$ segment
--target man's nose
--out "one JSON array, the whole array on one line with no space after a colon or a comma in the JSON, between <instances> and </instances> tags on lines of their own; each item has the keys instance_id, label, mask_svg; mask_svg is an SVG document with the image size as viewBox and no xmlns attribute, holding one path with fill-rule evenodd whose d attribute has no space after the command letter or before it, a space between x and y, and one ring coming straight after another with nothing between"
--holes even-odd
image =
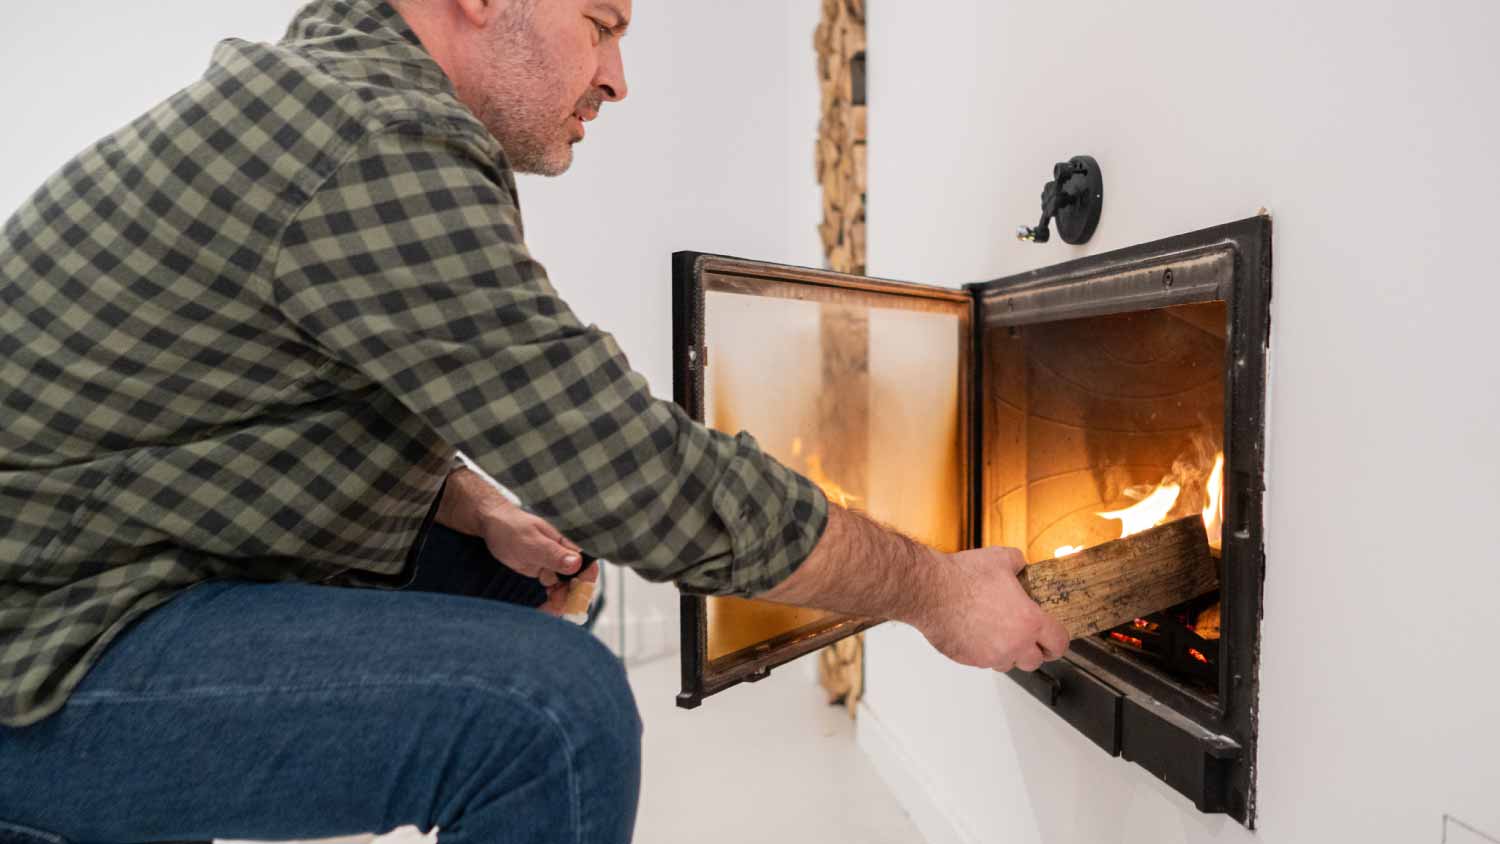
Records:
<instances>
[{"instance_id":1,"label":"man's nose","mask_svg":"<svg viewBox=\"0 0 1500 844\"><path fill-rule=\"evenodd\" d=\"M623 66L623 61L617 40L613 40L602 60L594 83L604 94L606 100L616 102L624 99L628 92Z\"/></svg>"}]
</instances>

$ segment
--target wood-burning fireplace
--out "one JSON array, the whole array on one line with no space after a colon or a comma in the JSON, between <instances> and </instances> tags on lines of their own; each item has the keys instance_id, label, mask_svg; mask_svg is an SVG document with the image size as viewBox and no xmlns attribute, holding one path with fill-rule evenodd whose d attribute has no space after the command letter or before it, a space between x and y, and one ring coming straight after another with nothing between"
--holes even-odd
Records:
<instances>
[{"instance_id":1,"label":"wood-burning fireplace","mask_svg":"<svg viewBox=\"0 0 1500 844\"><path fill-rule=\"evenodd\" d=\"M1099 546L1154 525L1201 518L1218 566L1219 590L1073 642L1066 658L1011 678L1107 752L1136 762L1193 800L1202 812L1222 812L1253 826L1258 651L1261 589L1265 370L1270 289L1270 220L1258 217L955 290L691 253L675 255L675 397L694 417L725 431L749 430L770 453L817 481L830 494L940 549L1003 545L1021 548L1033 562ZM687 707L876 622L748 601L683 595L683 690L678 704Z\"/></svg>"}]
</instances>

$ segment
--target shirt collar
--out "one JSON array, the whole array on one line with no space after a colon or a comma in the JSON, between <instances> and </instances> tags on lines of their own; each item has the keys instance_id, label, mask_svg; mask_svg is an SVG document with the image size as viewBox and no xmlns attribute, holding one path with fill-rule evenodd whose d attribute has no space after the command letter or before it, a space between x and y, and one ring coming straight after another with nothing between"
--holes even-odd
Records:
<instances>
[{"instance_id":1,"label":"shirt collar","mask_svg":"<svg viewBox=\"0 0 1500 844\"><path fill-rule=\"evenodd\" d=\"M341 51L363 51L379 53L386 58L400 62L416 82L454 94L452 83L399 12L384 0L315 0L302 8L293 19L283 41L313 42L333 39Z\"/></svg>"}]
</instances>

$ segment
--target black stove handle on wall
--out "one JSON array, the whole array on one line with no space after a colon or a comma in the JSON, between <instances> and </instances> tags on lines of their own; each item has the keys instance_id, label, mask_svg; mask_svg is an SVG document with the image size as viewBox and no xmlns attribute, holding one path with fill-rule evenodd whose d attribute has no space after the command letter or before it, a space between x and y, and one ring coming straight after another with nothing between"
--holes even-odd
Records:
<instances>
[{"instance_id":1,"label":"black stove handle on wall","mask_svg":"<svg viewBox=\"0 0 1500 844\"><path fill-rule=\"evenodd\" d=\"M1017 239L1038 243L1047 243L1050 238L1050 222L1055 219L1059 235L1065 243L1077 245L1085 243L1092 237L1102 213L1103 195L1102 169L1092 156L1080 155L1054 165L1053 180L1046 183L1041 196L1042 211L1039 223L1035 226L1019 226L1016 233Z\"/></svg>"}]
</instances>

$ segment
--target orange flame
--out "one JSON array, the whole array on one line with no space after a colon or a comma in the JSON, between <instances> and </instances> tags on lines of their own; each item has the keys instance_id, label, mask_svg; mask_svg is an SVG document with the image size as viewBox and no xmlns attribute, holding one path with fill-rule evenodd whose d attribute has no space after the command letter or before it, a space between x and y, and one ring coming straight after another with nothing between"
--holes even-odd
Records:
<instances>
[{"instance_id":1,"label":"orange flame","mask_svg":"<svg viewBox=\"0 0 1500 844\"><path fill-rule=\"evenodd\" d=\"M823 467L820 454L815 453L805 458L806 467L805 476L821 489L829 500L843 507L848 507L860 499L832 480L827 474ZM803 449L802 438L796 437L790 445L793 457L801 457Z\"/></svg>"},{"instance_id":2,"label":"orange flame","mask_svg":"<svg viewBox=\"0 0 1500 844\"><path fill-rule=\"evenodd\" d=\"M1101 512L1096 515L1104 518L1121 520L1121 538L1129 537L1162 523L1175 505L1181 491L1181 486L1176 483L1163 483L1135 505L1120 510Z\"/></svg>"},{"instance_id":3,"label":"orange flame","mask_svg":"<svg viewBox=\"0 0 1500 844\"><path fill-rule=\"evenodd\" d=\"M1169 479L1165 479L1135 504L1122 509L1097 513L1101 518L1114 519L1121 521L1120 538L1126 538L1163 523L1176 505L1182 490L1181 484ZM1210 546L1217 548L1222 545L1222 500L1224 455L1221 450L1216 455L1213 467L1205 484L1207 504L1201 511ZM1084 550L1082 545L1062 545L1055 550L1054 557L1059 558ZM1133 489L1125 491L1127 496L1139 497L1140 493Z\"/></svg>"},{"instance_id":4,"label":"orange flame","mask_svg":"<svg viewBox=\"0 0 1500 844\"><path fill-rule=\"evenodd\" d=\"M1207 493L1208 503L1202 512L1209 545L1215 547L1222 547L1222 483L1224 455L1222 451L1216 455L1215 462L1207 483Z\"/></svg>"}]
</instances>

